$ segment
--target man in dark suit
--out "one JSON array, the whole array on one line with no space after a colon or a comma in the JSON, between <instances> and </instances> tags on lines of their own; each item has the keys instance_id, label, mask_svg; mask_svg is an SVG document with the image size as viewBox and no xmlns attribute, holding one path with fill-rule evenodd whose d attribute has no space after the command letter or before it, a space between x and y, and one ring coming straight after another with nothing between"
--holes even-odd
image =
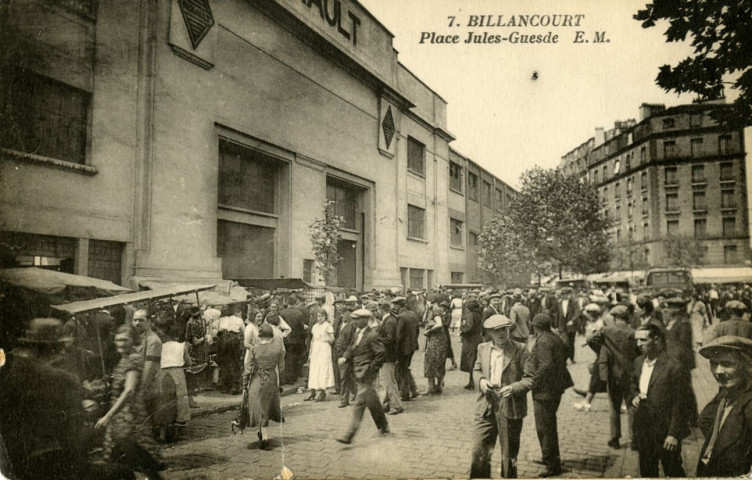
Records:
<instances>
[{"instance_id":1,"label":"man in dark suit","mask_svg":"<svg viewBox=\"0 0 752 480\"><path fill-rule=\"evenodd\" d=\"M285 360L285 377L284 382L288 384L292 384L296 382L300 372L300 368L305 357L306 332L307 328L307 315L300 304L297 295L291 294L288 298L288 307L280 311L279 314L291 328L291 332L284 340L284 344L286 349Z\"/></svg>"},{"instance_id":2,"label":"man in dark suit","mask_svg":"<svg viewBox=\"0 0 752 480\"><path fill-rule=\"evenodd\" d=\"M406 308L402 308L397 319L397 347L398 359L396 369L396 377L402 401L409 401L418 395L417 386L410 370L411 363L414 352L419 349L418 338L420 334L420 319L416 313Z\"/></svg>"},{"instance_id":3,"label":"man in dark suit","mask_svg":"<svg viewBox=\"0 0 752 480\"><path fill-rule=\"evenodd\" d=\"M350 312L348 312L347 317L340 322L339 331L335 331L334 352L337 358L342 358L353 341L356 328L355 323L351 318ZM338 366L340 393L340 399L339 408L343 408L349 405L351 395L355 395L356 391L355 380L351 361Z\"/></svg>"},{"instance_id":4,"label":"man in dark suit","mask_svg":"<svg viewBox=\"0 0 752 480\"><path fill-rule=\"evenodd\" d=\"M544 477L559 476L562 472L561 461L558 438L558 431L556 415L563 392L574 384L566 367L567 351L566 347L559 337L551 331L552 320L548 314L538 314L532 321L536 337L535 342L532 348L530 360L532 376L522 381L532 392L537 434L542 454L542 461L547 469L539 476Z\"/></svg>"},{"instance_id":5,"label":"man in dark suit","mask_svg":"<svg viewBox=\"0 0 752 480\"><path fill-rule=\"evenodd\" d=\"M384 408L387 412L393 415L399 414L404 411L396 378L396 365L399 358L398 349L398 323L397 319L404 306L406 301L405 297L395 297L386 305L382 304L382 309L386 311L378 330L384 347L386 351L383 365L381 369L380 377L381 385L385 389Z\"/></svg>"},{"instance_id":6,"label":"man in dark suit","mask_svg":"<svg viewBox=\"0 0 752 480\"><path fill-rule=\"evenodd\" d=\"M358 309L351 313L358 330L352 343L338 361L341 366L346 362L351 362L357 383L357 394L354 405L352 420L345 434L336 440L342 443L349 444L360 426L365 409L368 408L377 427L382 434L389 433L388 422L378 396L373 387L373 383L384 361L386 352L378 331L378 323L372 316L370 311L365 309Z\"/></svg>"},{"instance_id":7,"label":"man in dark suit","mask_svg":"<svg viewBox=\"0 0 752 480\"><path fill-rule=\"evenodd\" d=\"M520 436L524 418L527 412L527 387L521 380L525 374L531 375L528 351L525 344L512 341L510 336L515 324L505 316L496 314L490 317L484 322L484 327L493 340L480 344L474 369L479 378L480 395L477 400L472 441L472 458L470 478L490 478L491 474L490 460L498 437L501 448L501 477L506 478L517 478L517 457L520 446Z\"/></svg>"},{"instance_id":8,"label":"man in dark suit","mask_svg":"<svg viewBox=\"0 0 752 480\"><path fill-rule=\"evenodd\" d=\"M568 356L571 363L575 363L575 340L581 318L581 310L577 301L571 297L573 290L568 287L564 287L561 292L562 297L557 306L557 319L554 328L558 328L559 334L561 338L567 346Z\"/></svg>"},{"instance_id":9,"label":"man in dark suit","mask_svg":"<svg viewBox=\"0 0 752 480\"><path fill-rule=\"evenodd\" d=\"M620 448L621 428L621 405L624 400L627 404L628 422L630 433L630 438L633 438L633 408L627 397L633 373L634 360L639 354L636 343L634 330L628 325L629 317L629 309L623 305L618 305L609 310L615 322L613 326L605 327L601 330L601 338L603 342L598 356L599 374L601 379L607 386L607 390L611 406L610 419L610 429L611 437L607 445L616 449Z\"/></svg>"},{"instance_id":10,"label":"man in dark suit","mask_svg":"<svg viewBox=\"0 0 752 480\"><path fill-rule=\"evenodd\" d=\"M700 354L710 360L710 369L720 388L718 394L702 411L698 423L705 437L697 469L697 477L732 477L749 476L752 469L752 339L749 335L741 336L722 336L712 340L700 349Z\"/></svg>"},{"instance_id":11,"label":"man in dark suit","mask_svg":"<svg viewBox=\"0 0 752 480\"><path fill-rule=\"evenodd\" d=\"M687 383L687 378L677 360L665 352L665 331L652 323L639 328L636 332L637 343L642 353L636 360L629 395L635 409L634 420L634 442L639 453L639 474L643 477L657 477L659 460L663 467L664 475L668 477L686 477L682 464L681 441L690 433L686 403L691 387Z\"/></svg>"}]
</instances>

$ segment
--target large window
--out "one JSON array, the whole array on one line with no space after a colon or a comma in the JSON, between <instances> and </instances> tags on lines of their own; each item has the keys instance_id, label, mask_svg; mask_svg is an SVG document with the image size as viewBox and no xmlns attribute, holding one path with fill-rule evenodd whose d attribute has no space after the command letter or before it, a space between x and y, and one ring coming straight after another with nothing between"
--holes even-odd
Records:
<instances>
[{"instance_id":1,"label":"large window","mask_svg":"<svg viewBox=\"0 0 752 480\"><path fill-rule=\"evenodd\" d=\"M314 279L313 278L314 264L315 264L314 260L310 259L303 259L303 280L309 283L313 283Z\"/></svg>"},{"instance_id":2,"label":"large window","mask_svg":"<svg viewBox=\"0 0 752 480\"><path fill-rule=\"evenodd\" d=\"M410 289L424 289L424 274L425 270L421 269L415 269L411 268L409 271Z\"/></svg>"},{"instance_id":3,"label":"large window","mask_svg":"<svg viewBox=\"0 0 752 480\"><path fill-rule=\"evenodd\" d=\"M278 168L276 162L265 154L222 139L220 139L219 149L219 204L238 208L267 213L275 213L275 187Z\"/></svg>"},{"instance_id":4,"label":"large window","mask_svg":"<svg viewBox=\"0 0 752 480\"><path fill-rule=\"evenodd\" d=\"M495 210L500 212L503 208L503 191L497 188L495 190Z\"/></svg>"},{"instance_id":5,"label":"large window","mask_svg":"<svg viewBox=\"0 0 752 480\"><path fill-rule=\"evenodd\" d=\"M248 224L219 220L217 228L217 256L222 258L222 278L228 279L249 278L267 278L274 277L275 229Z\"/></svg>"},{"instance_id":6,"label":"large window","mask_svg":"<svg viewBox=\"0 0 752 480\"><path fill-rule=\"evenodd\" d=\"M91 239L89 242L88 255L88 271L87 275L91 277L110 281L117 284L122 284L122 257L123 243Z\"/></svg>"},{"instance_id":7,"label":"large window","mask_svg":"<svg viewBox=\"0 0 752 480\"><path fill-rule=\"evenodd\" d=\"M468 172L468 196L471 200L478 201L478 176L472 172Z\"/></svg>"},{"instance_id":8,"label":"large window","mask_svg":"<svg viewBox=\"0 0 752 480\"><path fill-rule=\"evenodd\" d=\"M734 193L734 189L723 189L721 192L721 208L727 209L736 208L736 201Z\"/></svg>"},{"instance_id":9,"label":"large window","mask_svg":"<svg viewBox=\"0 0 752 480\"><path fill-rule=\"evenodd\" d=\"M702 238L706 237L707 233L707 224L706 219L694 219L694 236L697 238Z\"/></svg>"},{"instance_id":10,"label":"large window","mask_svg":"<svg viewBox=\"0 0 752 480\"><path fill-rule=\"evenodd\" d=\"M663 143L664 149L664 158L672 158L676 157L677 153L676 148L676 142L674 141L666 141Z\"/></svg>"},{"instance_id":11,"label":"large window","mask_svg":"<svg viewBox=\"0 0 752 480\"><path fill-rule=\"evenodd\" d=\"M674 193L667 193L666 196L666 212L675 212L679 210L678 194Z\"/></svg>"},{"instance_id":12,"label":"large window","mask_svg":"<svg viewBox=\"0 0 752 480\"><path fill-rule=\"evenodd\" d=\"M733 162L725 162L720 164L720 180L723 181L733 180Z\"/></svg>"},{"instance_id":13,"label":"large window","mask_svg":"<svg viewBox=\"0 0 752 480\"><path fill-rule=\"evenodd\" d=\"M679 224L678 220L670 220L668 221L667 222L667 235L672 236L674 236L678 234L679 230Z\"/></svg>"},{"instance_id":14,"label":"large window","mask_svg":"<svg viewBox=\"0 0 752 480\"><path fill-rule=\"evenodd\" d=\"M424 239L425 237L424 227L425 219L425 210L421 208L412 205L408 205L408 237L411 238Z\"/></svg>"},{"instance_id":15,"label":"large window","mask_svg":"<svg viewBox=\"0 0 752 480\"><path fill-rule=\"evenodd\" d=\"M327 200L335 202L335 209L336 213L344 218L343 227L349 229L355 230L357 227L357 218L359 210L359 191L346 183L338 181L330 177L327 180L327 187L326 192Z\"/></svg>"},{"instance_id":16,"label":"large window","mask_svg":"<svg viewBox=\"0 0 752 480\"><path fill-rule=\"evenodd\" d=\"M483 205L491 208L493 204L492 191L492 186L490 182L483 181Z\"/></svg>"},{"instance_id":17,"label":"large window","mask_svg":"<svg viewBox=\"0 0 752 480\"><path fill-rule=\"evenodd\" d=\"M692 183L702 183L706 182L705 172L704 165L693 165L691 171L692 179Z\"/></svg>"},{"instance_id":18,"label":"large window","mask_svg":"<svg viewBox=\"0 0 752 480\"><path fill-rule=\"evenodd\" d=\"M643 171L642 173L641 171L641 190L647 190L648 187L647 172Z\"/></svg>"},{"instance_id":19,"label":"large window","mask_svg":"<svg viewBox=\"0 0 752 480\"><path fill-rule=\"evenodd\" d=\"M642 199L642 213L643 215L647 215L649 211L649 203L648 196L643 194Z\"/></svg>"},{"instance_id":20,"label":"large window","mask_svg":"<svg viewBox=\"0 0 752 480\"><path fill-rule=\"evenodd\" d=\"M0 147L80 164L86 164L88 116L91 94L87 92L23 69L13 68L0 68L0 76L4 78L0 83Z\"/></svg>"},{"instance_id":21,"label":"large window","mask_svg":"<svg viewBox=\"0 0 752 480\"><path fill-rule=\"evenodd\" d=\"M731 135L721 135L719 138L719 154L723 155L728 154L733 152L732 145L732 139Z\"/></svg>"},{"instance_id":22,"label":"large window","mask_svg":"<svg viewBox=\"0 0 752 480\"><path fill-rule=\"evenodd\" d=\"M411 137L408 137L407 147L408 165L408 169L413 172L421 175L425 175L425 145Z\"/></svg>"},{"instance_id":23,"label":"large window","mask_svg":"<svg viewBox=\"0 0 752 480\"><path fill-rule=\"evenodd\" d=\"M678 185L677 167L667 167L664 169L665 177L665 185Z\"/></svg>"},{"instance_id":24,"label":"large window","mask_svg":"<svg viewBox=\"0 0 752 480\"><path fill-rule=\"evenodd\" d=\"M704 190L698 190L693 192L693 210L706 210L706 195Z\"/></svg>"},{"instance_id":25,"label":"large window","mask_svg":"<svg viewBox=\"0 0 752 480\"><path fill-rule=\"evenodd\" d=\"M640 162L641 164L645 163L647 159L647 155L646 146L642 146L640 149Z\"/></svg>"},{"instance_id":26,"label":"large window","mask_svg":"<svg viewBox=\"0 0 752 480\"><path fill-rule=\"evenodd\" d=\"M703 155L703 138L694 138L696 139L691 139L690 143L691 151L691 155L694 157L699 157Z\"/></svg>"},{"instance_id":27,"label":"large window","mask_svg":"<svg viewBox=\"0 0 752 480\"><path fill-rule=\"evenodd\" d=\"M463 191L463 167L456 163L450 161L449 167L450 175L450 188L460 193L464 192Z\"/></svg>"},{"instance_id":28,"label":"large window","mask_svg":"<svg viewBox=\"0 0 752 480\"><path fill-rule=\"evenodd\" d=\"M736 221L735 217L725 217L722 221L722 232L724 236L734 236L736 233Z\"/></svg>"},{"instance_id":29,"label":"large window","mask_svg":"<svg viewBox=\"0 0 752 480\"><path fill-rule=\"evenodd\" d=\"M724 248L724 263L728 264L732 264L737 262L737 247L734 245L725 245Z\"/></svg>"},{"instance_id":30,"label":"large window","mask_svg":"<svg viewBox=\"0 0 752 480\"><path fill-rule=\"evenodd\" d=\"M463 248L463 222L452 218L450 221L450 246L458 248Z\"/></svg>"},{"instance_id":31,"label":"large window","mask_svg":"<svg viewBox=\"0 0 752 480\"><path fill-rule=\"evenodd\" d=\"M463 272L451 272L451 283L454 284L463 284L464 274Z\"/></svg>"}]
</instances>

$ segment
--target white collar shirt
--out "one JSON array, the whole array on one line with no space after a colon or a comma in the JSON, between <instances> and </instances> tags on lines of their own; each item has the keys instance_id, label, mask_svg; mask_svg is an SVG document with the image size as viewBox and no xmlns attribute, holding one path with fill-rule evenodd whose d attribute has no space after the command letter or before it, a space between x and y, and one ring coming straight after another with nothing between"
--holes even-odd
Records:
<instances>
[{"instance_id":1,"label":"white collar shirt","mask_svg":"<svg viewBox=\"0 0 752 480\"><path fill-rule=\"evenodd\" d=\"M643 364L639 380L639 390L642 395L647 395L651 377L656 363L657 359L650 360L646 358L643 363Z\"/></svg>"},{"instance_id":2,"label":"white collar shirt","mask_svg":"<svg viewBox=\"0 0 752 480\"><path fill-rule=\"evenodd\" d=\"M493 387L501 387L502 376L504 368L504 351L493 345L492 344L490 352L490 362L489 381Z\"/></svg>"}]
</instances>

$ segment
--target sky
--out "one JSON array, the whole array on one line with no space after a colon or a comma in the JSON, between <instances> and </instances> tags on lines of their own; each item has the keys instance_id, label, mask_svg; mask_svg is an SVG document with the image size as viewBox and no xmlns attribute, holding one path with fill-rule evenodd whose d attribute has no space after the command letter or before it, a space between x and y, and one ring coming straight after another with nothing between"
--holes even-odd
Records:
<instances>
[{"instance_id":1,"label":"sky","mask_svg":"<svg viewBox=\"0 0 752 480\"><path fill-rule=\"evenodd\" d=\"M616 120L639 119L639 106L643 103L661 103L671 106L691 102L692 96L667 93L654 83L660 65L674 64L692 53L687 43L666 43L663 35L667 23L645 30L632 16L645 5L646 0L621 0L614 2L586 0L555 1L547 0L359 0L395 36L393 44L403 64L448 102L447 113L448 128L457 138L450 145L511 185L517 188L520 174L536 165L545 168L557 167L562 156L593 136L596 127L612 128ZM579 27L469 27L470 15L503 15L506 22L511 15L550 15L559 14L582 15ZM464 44L470 30L508 37L513 32L538 35L550 32L560 38L556 44ZM420 43L422 32L459 35L461 43L456 45ZM607 43L593 43L595 31L606 32ZM573 43L579 30L590 43ZM448 27L450 15L459 26Z\"/></svg>"}]
</instances>

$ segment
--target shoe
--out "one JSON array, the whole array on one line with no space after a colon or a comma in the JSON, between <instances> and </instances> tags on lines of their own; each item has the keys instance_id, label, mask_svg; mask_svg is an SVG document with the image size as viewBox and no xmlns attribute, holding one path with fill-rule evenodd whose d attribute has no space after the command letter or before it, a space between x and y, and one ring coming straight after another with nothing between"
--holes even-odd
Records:
<instances>
[{"instance_id":1,"label":"shoe","mask_svg":"<svg viewBox=\"0 0 752 480\"><path fill-rule=\"evenodd\" d=\"M474 383L468 383L464 388L464 389L469 390L474 390L475 386L474 387Z\"/></svg>"},{"instance_id":2,"label":"shoe","mask_svg":"<svg viewBox=\"0 0 752 480\"><path fill-rule=\"evenodd\" d=\"M235 431L237 427L237 429L242 435L244 429L243 429L240 424L237 420L233 420L232 422L231 420L231 430L234 436L237 432Z\"/></svg>"},{"instance_id":3,"label":"shoe","mask_svg":"<svg viewBox=\"0 0 752 480\"><path fill-rule=\"evenodd\" d=\"M534 459L533 462L534 463L541 465L546 465L544 461L541 459Z\"/></svg>"},{"instance_id":4,"label":"shoe","mask_svg":"<svg viewBox=\"0 0 752 480\"><path fill-rule=\"evenodd\" d=\"M303 399L303 401L310 401L315 400L316 396L316 392L314 391L312 391L309 396Z\"/></svg>"},{"instance_id":5,"label":"shoe","mask_svg":"<svg viewBox=\"0 0 752 480\"><path fill-rule=\"evenodd\" d=\"M338 408L344 408L349 406L349 403L347 402L341 402L338 406Z\"/></svg>"},{"instance_id":6,"label":"shoe","mask_svg":"<svg viewBox=\"0 0 752 480\"><path fill-rule=\"evenodd\" d=\"M614 438L610 440L609 440L607 444L610 448L616 449L620 449L621 448L620 443L618 438Z\"/></svg>"},{"instance_id":7,"label":"shoe","mask_svg":"<svg viewBox=\"0 0 752 480\"><path fill-rule=\"evenodd\" d=\"M350 435L343 435L345 436L337 437L335 440L340 443L345 444L351 444L352 442L352 436Z\"/></svg>"},{"instance_id":8,"label":"shoe","mask_svg":"<svg viewBox=\"0 0 752 480\"><path fill-rule=\"evenodd\" d=\"M578 402L573 404L574 408L580 411L589 412L592 406L590 403L587 403L584 401L580 402Z\"/></svg>"},{"instance_id":9,"label":"shoe","mask_svg":"<svg viewBox=\"0 0 752 480\"><path fill-rule=\"evenodd\" d=\"M389 426L388 425L384 427L379 429L379 433L382 435L389 434L390 432Z\"/></svg>"},{"instance_id":10,"label":"shoe","mask_svg":"<svg viewBox=\"0 0 752 480\"><path fill-rule=\"evenodd\" d=\"M388 414L390 411L390 407L387 403L386 405L382 405L384 412Z\"/></svg>"},{"instance_id":11,"label":"shoe","mask_svg":"<svg viewBox=\"0 0 752 480\"><path fill-rule=\"evenodd\" d=\"M544 478L555 477L559 476L563 473L561 468L557 470L547 470L538 475L539 478Z\"/></svg>"},{"instance_id":12,"label":"shoe","mask_svg":"<svg viewBox=\"0 0 752 480\"><path fill-rule=\"evenodd\" d=\"M185 427L187 426L187 422L181 422L175 421L174 424L174 426L179 427Z\"/></svg>"},{"instance_id":13,"label":"shoe","mask_svg":"<svg viewBox=\"0 0 752 480\"><path fill-rule=\"evenodd\" d=\"M388 412L388 415L396 415L400 414L404 412L404 409L402 408L398 408L400 409L395 409Z\"/></svg>"},{"instance_id":14,"label":"shoe","mask_svg":"<svg viewBox=\"0 0 752 480\"><path fill-rule=\"evenodd\" d=\"M194 401L192 400L190 400L189 403L189 407L192 408L200 408L200 405Z\"/></svg>"},{"instance_id":15,"label":"shoe","mask_svg":"<svg viewBox=\"0 0 752 480\"><path fill-rule=\"evenodd\" d=\"M573 391L577 394L583 397L586 397L588 392L577 388L573 388Z\"/></svg>"},{"instance_id":16,"label":"shoe","mask_svg":"<svg viewBox=\"0 0 752 480\"><path fill-rule=\"evenodd\" d=\"M320 402L325 400L326 396L325 392L323 391L315 398L314 402Z\"/></svg>"},{"instance_id":17,"label":"shoe","mask_svg":"<svg viewBox=\"0 0 752 480\"><path fill-rule=\"evenodd\" d=\"M457 370L457 365L455 364L451 366L448 369L448 371L453 371Z\"/></svg>"},{"instance_id":18,"label":"shoe","mask_svg":"<svg viewBox=\"0 0 752 480\"><path fill-rule=\"evenodd\" d=\"M268 440L261 440L259 447L259 449L264 450L269 450L269 445Z\"/></svg>"}]
</instances>

